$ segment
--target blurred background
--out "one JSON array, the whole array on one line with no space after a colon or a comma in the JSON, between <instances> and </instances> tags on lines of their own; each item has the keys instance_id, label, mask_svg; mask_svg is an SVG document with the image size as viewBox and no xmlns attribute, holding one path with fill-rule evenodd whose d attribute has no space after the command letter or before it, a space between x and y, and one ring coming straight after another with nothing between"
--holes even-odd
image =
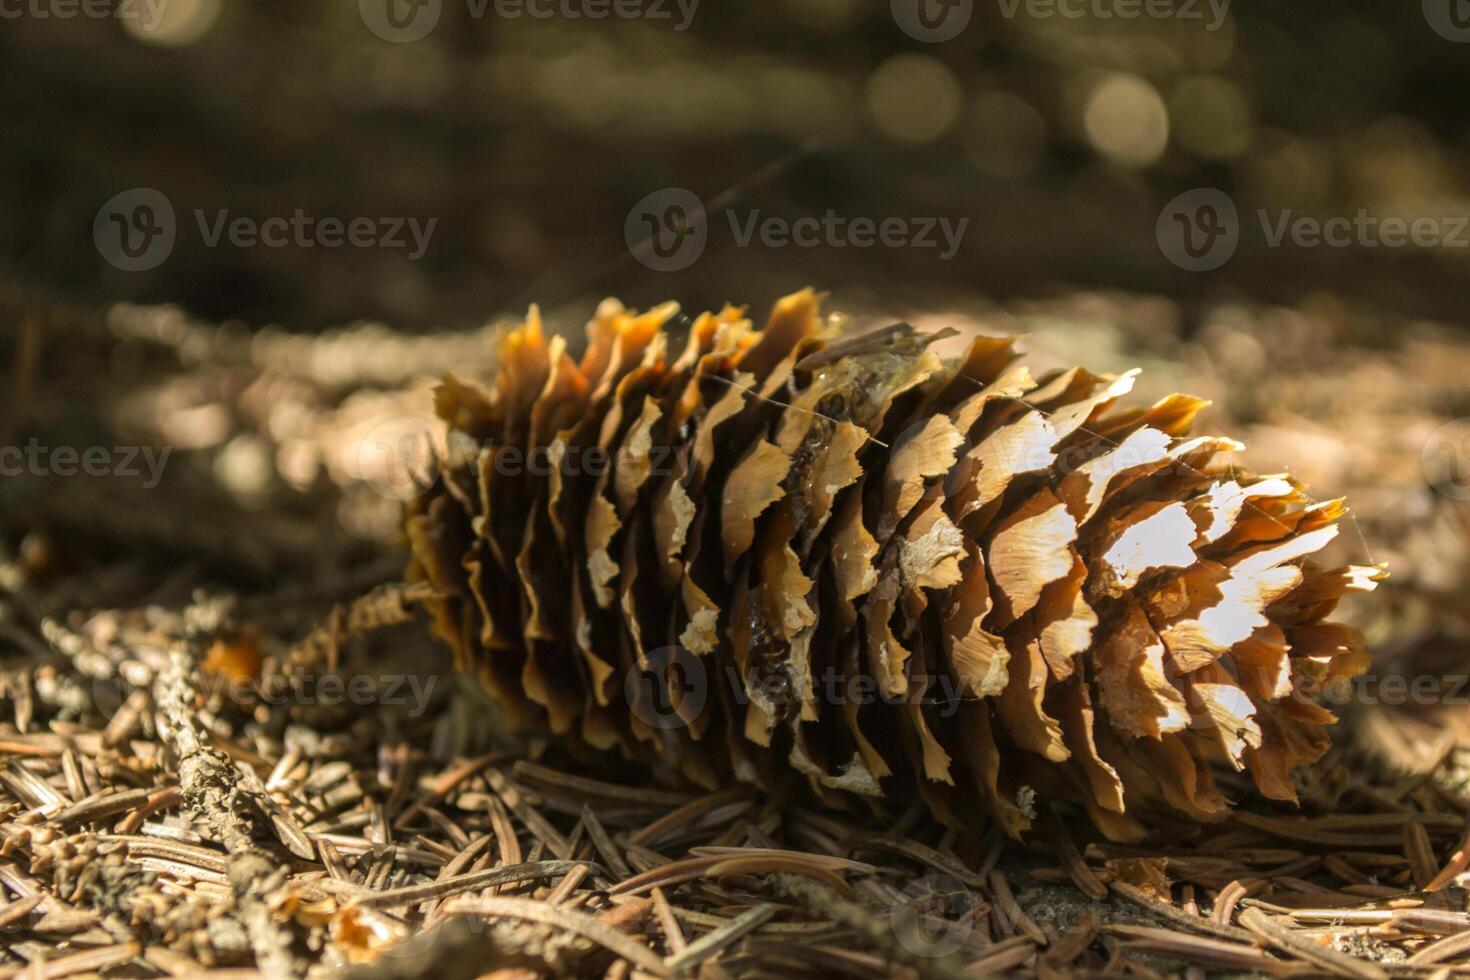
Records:
<instances>
[{"instance_id":1,"label":"blurred background","mask_svg":"<svg viewBox=\"0 0 1470 980\"><path fill-rule=\"evenodd\" d=\"M1256 227L1227 266L1208 277L1185 273L1161 256L1153 234L1160 207L1182 190L1211 185L1232 193L1241 207L1323 214L1463 214L1467 128L1460 95L1470 71L1470 46L1440 36L1418 5L1346 0L1237 6L1216 0L1008 0L921 0L959 33L939 43L913 38L900 21L905 0L786 0L756 5L666 0L618 0L638 15L590 19L592 0L340 0L332 3L214 0L86 0L110 16L57 15L75 0L7 0L0 36L4 200L0 207L0 258L21 286L68 301L176 302L199 316L311 330L368 317L407 327L470 325L535 298L549 307L613 293L640 305L674 294L700 308L735 296L757 304L814 280L855 300L925 303L1032 295L1059 283L1157 291L1183 301L1231 295L1290 302L1321 288L1410 315L1454 317L1466 278L1465 249L1270 249ZM722 222L700 262L672 278L627 261L623 219L644 195L672 185L770 215L969 217L963 250L947 263L922 250L739 248ZM436 221L430 249L414 262L397 248L209 248L192 212L238 216L412 217ZM88 231L101 204L137 186L158 189L173 203L181 229L168 261L140 273L101 263ZM399 31L378 18L399 7L410 27Z\"/></svg>"},{"instance_id":2,"label":"blurred background","mask_svg":"<svg viewBox=\"0 0 1470 980\"><path fill-rule=\"evenodd\" d=\"M553 327L574 337L603 295L640 307L674 297L691 313L733 300L759 316L776 296L814 284L859 325L902 319L965 331L1024 332L1038 366L1144 367L1144 396L1184 389L1215 400L1204 427L1242 437L1247 467L1302 476L1322 498L1347 494L1356 514L1336 557L1390 565L1387 599L1356 611L1383 663L1464 671L1470 634L1470 229L1470 132L1462 96L1470 82L1470 22L1458 1L1325 0L1239 5L1222 0L781 0L752 4L659 0L0 0L0 323L9 378L0 419L6 441L171 447L163 481L8 478L1 489L8 554L63 607L104 601L77 584L103 549L170 556L179 586L206 576L268 588L392 574L400 484L363 445L410 430L440 372L486 373L493 326L537 301ZM832 216L809 246L746 230ZM903 232L890 243L856 231L861 221Z\"/></svg>"}]
</instances>

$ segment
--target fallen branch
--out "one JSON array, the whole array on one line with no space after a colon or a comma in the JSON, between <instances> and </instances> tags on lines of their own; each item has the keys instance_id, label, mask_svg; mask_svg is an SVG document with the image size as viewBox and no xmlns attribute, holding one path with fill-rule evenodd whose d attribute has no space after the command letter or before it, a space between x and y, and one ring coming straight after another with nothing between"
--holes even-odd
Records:
<instances>
[{"instance_id":1,"label":"fallen branch","mask_svg":"<svg viewBox=\"0 0 1470 980\"><path fill-rule=\"evenodd\" d=\"M199 694L194 680L195 658L177 648L170 653L168 665L156 681L155 696L161 723L161 734L177 756L180 787L185 807L207 822L212 835L230 853L226 874L234 892L238 915L248 935L260 970L269 977L296 977L302 973L290 949L290 937L273 919L267 896L282 884L288 869L254 845L254 820L247 815L239 789L239 778L229 758L206 744L194 722L194 704Z\"/></svg>"}]
</instances>

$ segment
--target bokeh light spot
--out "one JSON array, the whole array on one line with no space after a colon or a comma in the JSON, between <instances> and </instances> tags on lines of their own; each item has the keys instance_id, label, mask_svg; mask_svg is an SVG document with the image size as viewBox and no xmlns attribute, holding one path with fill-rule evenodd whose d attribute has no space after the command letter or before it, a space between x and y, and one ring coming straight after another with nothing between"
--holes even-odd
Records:
<instances>
[{"instance_id":1,"label":"bokeh light spot","mask_svg":"<svg viewBox=\"0 0 1470 980\"><path fill-rule=\"evenodd\" d=\"M1134 74L1117 72L1104 75L1089 94L1084 112L1084 127L1088 140L1099 152L1118 163L1132 167L1144 167L1156 161L1162 154L1167 144L1169 132L1169 118L1163 99L1148 81Z\"/></svg>"},{"instance_id":2,"label":"bokeh light spot","mask_svg":"<svg viewBox=\"0 0 1470 980\"><path fill-rule=\"evenodd\" d=\"M945 133L954 123L959 114L962 101L960 88L951 70L932 56L914 54L901 54L892 57L879 66L868 80L867 104L874 121L885 136L900 142L921 143L932 141Z\"/></svg>"}]
</instances>

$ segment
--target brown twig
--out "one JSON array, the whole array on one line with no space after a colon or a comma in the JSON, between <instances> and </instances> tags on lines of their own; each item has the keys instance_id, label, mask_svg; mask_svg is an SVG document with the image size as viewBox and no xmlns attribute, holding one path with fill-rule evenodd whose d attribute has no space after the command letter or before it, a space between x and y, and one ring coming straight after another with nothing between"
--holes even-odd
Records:
<instances>
[{"instance_id":1,"label":"brown twig","mask_svg":"<svg viewBox=\"0 0 1470 980\"><path fill-rule=\"evenodd\" d=\"M207 745L194 720L194 704L199 694L194 679L195 659L181 649L171 651L166 670L158 678L155 694L164 736L177 757L180 786L184 804L207 823L213 835L231 855L226 873L235 895L238 914L250 939L260 969L269 976L286 978L299 976L301 972L290 949L290 937L274 920L267 896L284 881L285 869L255 845L252 819L246 814L238 787L238 776L229 757Z\"/></svg>"},{"instance_id":2,"label":"brown twig","mask_svg":"<svg viewBox=\"0 0 1470 980\"><path fill-rule=\"evenodd\" d=\"M287 662L303 666L324 663L331 669L335 668L341 645L347 639L378 629L411 621L416 614L415 606L434 594L433 588L426 582L408 584L396 582L381 585L350 601L336 605L320 623L291 649Z\"/></svg>"}]
</instances>

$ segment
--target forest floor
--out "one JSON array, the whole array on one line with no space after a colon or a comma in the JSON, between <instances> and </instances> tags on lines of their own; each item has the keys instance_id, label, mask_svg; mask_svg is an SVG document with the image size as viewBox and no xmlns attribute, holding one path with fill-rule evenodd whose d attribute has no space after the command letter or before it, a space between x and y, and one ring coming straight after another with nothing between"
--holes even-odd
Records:
<instances>
[{"instance_id":1,"label":"forest floor","mask_svg":"<svg viewBox=\"0 0 1470 980\"><path fill-rule=\"evenodd\" d=\"M985 824L966 834L935 824L918 808L842 814L737 787L703 793L660 775L570 759L556 741L513 735L417 619L398 530L400 504L413 490L432 384L443 372L488 373L492 329L414 335L365 324L313 336L192 321L171 307L59 312L0 301L16 354L0 432L28 454L0 491L0 976L314 975L396 976L882 976L1262 974L1437 977L1470 967L1470 709L1464 674L1470 631L1470 492L1464 463L1470 430L1470 346L1446 328L1343 307L1326 296L1294 307L1225 305L1191 318L1158 296L1071 292L1033 301L935 311L854 311L854 329L903 315L918 326L1028 335L1024 345L1040 369L1076 361L1109 372L1142 365L1145 397L1182 389L1214 400L1204 426L1244 440L1243 463L1261 474L1289 470L1323 496L1347 495L1356 516L1337 544L1340 559L1388 565L1392 578L1346 612L1367 634L1376 664L1330 756L1299 776L1300 810L1267 803L1225 779L1240 808L1226 823L1146 846L1111 845L1038 800L1039 833L1023 848ZM579 335L578 310L551 309L550 325Z\"/></svg>"}]
</instances>

